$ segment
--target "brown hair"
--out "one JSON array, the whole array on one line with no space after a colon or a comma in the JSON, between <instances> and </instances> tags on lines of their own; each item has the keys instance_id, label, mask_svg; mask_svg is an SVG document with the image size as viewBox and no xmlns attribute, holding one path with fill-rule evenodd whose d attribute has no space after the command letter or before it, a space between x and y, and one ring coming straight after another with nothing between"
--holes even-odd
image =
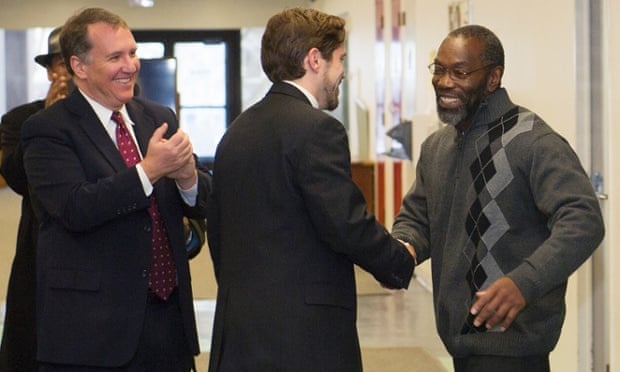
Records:
<instances>
[{"instance_id":1,"label":"brown hair","mask_svg":"<svg viewBox=\"0 0 620 372\"><path fill-rule=\"evenodd\" d=\"M75 55L83 61L88 62L88 53L92 47L92 43L88 36L88 27L89 25L101 22L111 25L116 29L120 27L129 29L127 23L119 16L103 8L86 8L68 19L62 29L60 36L60 42L62 55L65 61L68 72L73 75L73 71L70 65L70 58Z\"/></svg>"},{"instance_id":2,"label":"brown hair","mask_svg":"<svg viewBox=\"0 0 620 372\"><path fill-rule=\"evenodd\" d=\"M344 19L312 9L296 8L290 8L274 15L269 20L262 38L261 53L261 59L262 67L268 78L273 82L285 80L293 80L304 76L305 72L303 65L303 60L309 50L315 47L319 50L323 58L330 60L334 50L344 43L346 34Z\"/></svg>"}]
</instances>

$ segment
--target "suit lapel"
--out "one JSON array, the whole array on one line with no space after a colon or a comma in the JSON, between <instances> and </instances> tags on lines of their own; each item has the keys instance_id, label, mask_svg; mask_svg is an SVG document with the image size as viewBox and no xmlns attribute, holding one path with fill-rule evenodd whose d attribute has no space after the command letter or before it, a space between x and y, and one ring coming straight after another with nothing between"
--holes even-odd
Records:
<instances>
[{"instance_id":1,"label":"suit lapel","mask_svg":"<svg viewBox=\"0 0 620 372\"><path fill-rule=\"evenodd\" d=\"M92 108L80 92L76 89L65 99L64 103L68 111L79 117L79 125L91 142L94 148L102 154L103 158L105 158L114 169L119 170L126 166L117 148Z\"/></svg>"},{"instance_id":2,"label":"suit lapel","mask_svg":"<svg viewBox=\"0 0 620 372\"><path fill-rule=\"evenodd\" d=\"M148 143L156 127L157 122L155 116L146 107L136 100L132 100L126 104L127 111L131 119L134 123L134 131L138 145L143 156L145 156L148 149ZM165 188L157 186L161 184L161 180L152 185L154 189L153 193L158 200L165 200Z\"/></svg>"},{"instance_id":3,"label":"suit lapel","mask_svg":"<svg viewBox=\"0 0 620 372\"><path fill-rule=\"evenodd\" d=\"M155 122L153 117L147 114L142 105L132 100L126 104L127 111L131 119L135 124L133 128L142 155L145 157L149 140L155 129Z\"/></svg>"},{"instance_id":4,"label":"suit lapel","mask_svg":"<svg viewBox=\"0 0 620 372\"><path fill-rule=\"evenodd\" d=\"M126 166L117 148L92 108L83 96L76 89L70 96L66 98L65 103L68 110L79 117L79 125L91 141L93 145L112 166L116 170L123 170ZM151 115L148 115L140 104L132 100L127 103L127 111L131 119L134 123L133 129L141 152L144 156L147 150L148 142L155 128L155 122Z\"/></svg>"}]
</instances>

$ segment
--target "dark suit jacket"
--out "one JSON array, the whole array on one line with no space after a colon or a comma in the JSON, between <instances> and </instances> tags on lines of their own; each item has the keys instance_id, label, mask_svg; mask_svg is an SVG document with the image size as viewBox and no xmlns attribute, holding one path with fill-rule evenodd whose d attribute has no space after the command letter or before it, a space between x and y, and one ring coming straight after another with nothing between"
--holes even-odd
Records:
<instances>
[{"instance_id":1,"label":"dark suit jacket","mask_svg":"<svg viewBox=\"0 0 620 372\"><path fill-rule=\"evenodd\" d=\"M36 208L41 222L37 250L37 301L38 359L45 362L102 366L117 366L126 363L135 353L143 325L151 254L151 222L147 209L150 200L145 196L135 167L127 168L120 154L91 107L76 89L70 96L29 119L22 128L22 144L24 148L24 162ZM188 262L185 250L182 216L204 217L206 196L210 188L209 176L199 170L199 192L197 205L191 208L183 202L174 181L163 177L153 187L168 234L178 274L178 293L189 350L196 354L198 349ZM153 103L136 98L126 104L129 115L136 124L134 128L139 146L144 155L150 137L157 126L164 122L169 124L169 137L179 126L172 110Z\"/></svg>"},{"instance_id":2,"label":"dark suit jacket","mask_svg":"<svg viewBox=\"0 0 620 372\"><path fill-rule=\"evenodd\" d=\"M7 372L24 372L37 370L36 357L35 301L35 272L36 252L35 248L38 230L38 221L33 210L28 190L28 185L23 165L23 155L20 144L20 135L22 126L26 119L44 108L44 100L38 100L15 108L3 115L0 127L0 146L2 150L1 172L7 183L16 193L22 196L21 210L15 254L10 274L6 298L6 308L0 352L0 371Z\"/></svg>"},{"instance_id":3,"label":"dark suit jacket","mask_svg":"<svg viewBox=\"0 0 620 372\"><path fill-rule=\"evenodd\" d=\"M355 263L370 272L381 282L396 288L407 287L413 271L413 259L401 244L394 240L368 211L362 194L351 179L348 140L343 125L327 114L312 107L304 95L292 85L280 83L274 85L263 100L239 116L230 127L220 143L215 156L212 200L208 203L208 239L218 284L218 293L209 370L230 372L251 371L361 371L361 359L356 324Z\"/></svg>"}]
</instances>

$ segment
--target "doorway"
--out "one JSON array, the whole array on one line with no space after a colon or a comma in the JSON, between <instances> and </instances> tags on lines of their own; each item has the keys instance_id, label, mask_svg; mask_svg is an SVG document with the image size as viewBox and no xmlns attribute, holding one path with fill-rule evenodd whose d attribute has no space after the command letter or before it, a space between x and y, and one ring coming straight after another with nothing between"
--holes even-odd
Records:
<instances>
[{"instance_id":1,"label":"doorway","mask_svg":"<svg viewBox=\"0 0 620 372\"><path fill-rule=\"evenodd\" d=\"M141 31L133 31L138 47L138 54L141 59L174 58L177 66L178 110L177 114L181 128L190 136L196 153L201 162L209 164L213 161L217 144L232 121L241 112L241 75L240 30L155 30Z\"/></svg>"}]
</instances>

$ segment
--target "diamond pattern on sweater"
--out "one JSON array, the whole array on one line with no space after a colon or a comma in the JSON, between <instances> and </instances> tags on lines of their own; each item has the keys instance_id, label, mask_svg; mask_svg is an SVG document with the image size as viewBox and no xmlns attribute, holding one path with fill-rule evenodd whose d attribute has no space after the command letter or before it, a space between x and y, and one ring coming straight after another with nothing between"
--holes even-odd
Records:
<instances>
[{"instance_id":1,"label":"diamond pattern on sweater","mask_svg":"<svg viewBox=\"0 0 620 372\"><path fill-rule=\"evenodd\" d=\"M534 115L519 116L518 107L507 113L495 122L488 125L488 132L476 140L477 158L469 167L475 197L470 206L469 212L465 222L465 229L470 239L464 249L464 255L468 258L470 265L466 278L473 299L477 291L484 289L501 277L504 273L493 255L493 250L500 239L510 228L495 198L506 189L514 177L504 148L519 134L532 129ZM482 332L487 330L483 327L474 327L469 318L462 327L462 334Z\"/></svg>"}]
</instances>

